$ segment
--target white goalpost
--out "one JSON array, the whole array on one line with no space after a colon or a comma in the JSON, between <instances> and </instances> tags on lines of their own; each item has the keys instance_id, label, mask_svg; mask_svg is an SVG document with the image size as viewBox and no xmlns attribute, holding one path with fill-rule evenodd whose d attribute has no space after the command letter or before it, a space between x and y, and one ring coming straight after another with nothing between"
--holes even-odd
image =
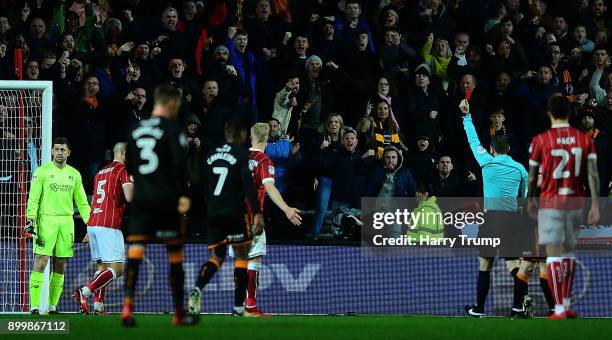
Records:
<instances>
[{"instance_id":1,"label":"white goalpost","mask_svg":"<svg viewBox=\"0 0 612 340\"><path fill-rule=\"evenodd\" d=\"M51 160L52 116L52 107L53 89L51 81L12 81L0 80L0 313L29 312L29 277L33 264L32 241L23 236L22 229L25 224L25 215L27 199L32 172L39 166ZM47 265L43 287L39 306L42 312L48 310L48 287L49 265Z\"/></svg>"}]
</instances>

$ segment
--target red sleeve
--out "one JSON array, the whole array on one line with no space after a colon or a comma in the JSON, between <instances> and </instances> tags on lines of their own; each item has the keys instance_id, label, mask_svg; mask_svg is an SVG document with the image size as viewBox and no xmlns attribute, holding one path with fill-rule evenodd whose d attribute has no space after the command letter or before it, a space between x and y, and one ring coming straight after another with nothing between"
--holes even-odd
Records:
<instances>
[{"instance_id":1,"label":"red sleeve","mask_svg":"<svg viewBox=\"0 0 612 340\"><path fill-rule=\"evenodd\" d=\"M126 184L134 183L133 182L132 178L130 175L129 176L125 167L123 167L119 170L118 177L119 181L121 185L122 186Z\"/></svg>"},{"instance_id":2,"label":"red sleeve","mask_svg":"<svg viewBox=\"0 0 612 340\"><path fill-rule=\"evenodd\" d=\"M262 183L263 184L270 181L274 181L275 170L273 162L268 158L267 157L261 162L260 167L260 172Z\"/></svg>"},{"instance_id":3,"label":"red sleeve","mask_svg":"<svg viewBox=\"0 0 612 340\"><path fill-rule=\"evenodd\" d=\"M535 136L532 140L530 148L529 166L530 165L536 166L541 164L542 160L542 144L540 140L539 136Z\"/></svg>"}]
</instances>

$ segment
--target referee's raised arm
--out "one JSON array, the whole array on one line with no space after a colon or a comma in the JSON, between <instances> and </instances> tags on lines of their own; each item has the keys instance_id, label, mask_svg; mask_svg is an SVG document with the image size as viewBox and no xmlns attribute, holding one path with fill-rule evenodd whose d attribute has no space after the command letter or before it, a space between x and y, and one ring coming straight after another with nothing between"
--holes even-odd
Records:
<instances>
[{"instance_id":1,"label":"referee's raised arm","mask_svg":"<svg viewBox=\"0 0 612 340\"><path fill-rule=\"evenodd\" d=\"M480 142L469 111L469 103L464 98L459 105L461 111L464 115L463 119L464 127L470 147L474 156L478 162L482 170L484 201L484 206L486 210L503 211L516 211L517 207L517 197L524 197L527 173L524 167L519 163L513 160L508 154L510 147L507 136L503 135L497 135L492 138L491 143L491 154Z\"/></svg>"},{"instance_id":2,"label":"referee's raised arm","mask_svg":"<svg viewBox=\"0 0 612 340\"><path fill-rule=\"evenodd\" d=\"M467 100L463 99L460 104L459 107L463 115L463 123L464 127L471 150L478 163L481 167L488 163L492 161L494 157L483 147L479 139L471 117L469 104Z\"/></svg>"}]
</instances>

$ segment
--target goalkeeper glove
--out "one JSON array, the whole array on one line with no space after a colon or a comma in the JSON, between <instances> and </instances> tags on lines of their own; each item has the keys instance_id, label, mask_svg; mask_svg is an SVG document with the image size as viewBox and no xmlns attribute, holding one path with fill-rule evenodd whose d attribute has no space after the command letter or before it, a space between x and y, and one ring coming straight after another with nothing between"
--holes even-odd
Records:
<instances>
[{"instance_id":1,"label":"goalkeeper glove","mask_svg":"<svg viewBox=\"0 0 612 340\"><path fill-rule=\"evenodd\" d=\"M27 219L26 224L23 231L24 231L24 235L29 238L33 237L31 236L36 234L34 226L34 220L30 219Z\"/></svg>"}]
</instances>

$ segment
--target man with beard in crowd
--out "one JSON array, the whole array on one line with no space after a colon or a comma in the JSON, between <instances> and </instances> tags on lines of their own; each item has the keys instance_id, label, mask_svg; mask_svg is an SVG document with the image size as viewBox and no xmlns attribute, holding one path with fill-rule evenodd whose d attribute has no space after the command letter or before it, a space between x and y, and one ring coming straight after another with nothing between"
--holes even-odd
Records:
<instances>
[{"instance_id":1,"label":"man with beard in crowd","mask_svg":"<svg viewBox=\"0 0 612 340\"><path fill-rule=\"evenodd\" d=\"M238 98L244 91L244 84L238 76L236 68L232 65L228 65L229 55L229 51L227 47L223 45L220 45L215 48L209 64L210 65L206 70L208 79L214 79L218 85L219 91L218 96L219 100L225 104L235 108L237 103Z\"/></svg>"}]
</instances>

